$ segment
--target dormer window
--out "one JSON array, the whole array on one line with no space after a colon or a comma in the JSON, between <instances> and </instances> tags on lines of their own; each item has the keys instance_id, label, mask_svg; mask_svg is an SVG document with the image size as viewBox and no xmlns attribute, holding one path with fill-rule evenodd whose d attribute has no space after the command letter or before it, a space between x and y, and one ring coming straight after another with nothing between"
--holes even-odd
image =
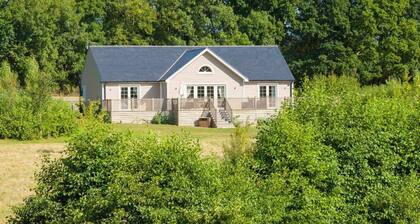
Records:
<instances>
[{"instance_id":1,"label":"dormer window","mask_svg":"<svg viewBox=\"0 0 420 224\"><path fill-rule=\"evenodd\" d=\"M212 73L212 69L208 66L203 66L199 69L199 73Z\"/></svg>"}]
</instances>

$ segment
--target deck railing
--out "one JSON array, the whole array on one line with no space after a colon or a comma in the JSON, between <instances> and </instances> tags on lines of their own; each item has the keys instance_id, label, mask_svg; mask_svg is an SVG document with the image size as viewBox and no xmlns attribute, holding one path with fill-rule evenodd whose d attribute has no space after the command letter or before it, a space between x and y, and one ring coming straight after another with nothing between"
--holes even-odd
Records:
<instances>
[{"instance_id":1,"label":"deck railing","mask_svg":"<svg viewBox=\"0 0 420 224\"><path fill-rule=\"evenodd\" d=\"M180 98L179 101L179 109L182 110L192 110L203 109L208 108L209 99L207 98Z\"/></svg>"},{"instance_id":2,"label":"deck railing","mask_svg":"<svg viewBox=\"0 0 420 224\"><path fill-rule=\"evenodd\" d=\"M274 109L278 109L286 98L270 97L265 97L263 98L228 98L227 101L228 105L230 106L231 110L255 110Z\"/></svg>"},{"instance_id":3,"label":"deck railing","mask_svg":"<svg viewBox=\"0 0 420 224\"><path fill-rule=\"evenodd\" d=\"M155 98L149 98L151 99L123 100L107 100L103 101L103 105L102 106L105 110L110 111L128 111L149 112L154 112L152 111L158 112L171 110L173 109L172 104L173 104L173 100L171 99Z\"/></svg>"},{"instance_id":4,"label":"deck railing","mask_svg":"<svg viewBox=\"0 0 420 224\"><path fill-rule=\"evenodd\" d=\"M230 98L220 99L216 102L214 99L202 98L188 99L184 98L176 99L151 98L147 99L129 100L107 100L103 101L102 106L106 111L126 111L153 112L187 110L208 110L210 99L214 106L225 109L228 114L232 117L233 110L253 110L276 109L280 108L281 104L288 98L282 98L268 97L266 98Z\"/></svg>"}]
</instances>

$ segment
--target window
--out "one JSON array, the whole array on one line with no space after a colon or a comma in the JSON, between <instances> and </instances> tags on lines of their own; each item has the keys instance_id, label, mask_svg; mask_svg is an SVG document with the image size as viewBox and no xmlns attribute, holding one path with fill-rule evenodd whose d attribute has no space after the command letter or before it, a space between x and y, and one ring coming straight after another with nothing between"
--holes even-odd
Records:
<instances>
[{"instance_id":1,"label":"window","mask_svg":"<svg viewBox=\"0 0 420 224\"><path fill-rule=\"evenodd\" d=\"M137 91L137 87L130 87L130 98L133 99L137 99L138 97Z\"/></svg>"},{"instance_id":2,"label":"window","mask_svg":"<svg viewBox=\"0 0 420 224\"><path fill-rule=\"evenodd\" d=\"M204 98L205 96L205 86L197 86L197 98Z\"/></svg>"},{"instance_id":3,"label":"window","mask_svg":"<svg viewBox=\"0 0 420 224\"><path fill-rule=\"evenodd\" d=\"M137 109L138 107L138 100L137 102L138 96L138 91L137 87L130 87L130 93L131 105L132 109Z\"/></svg>"},{"instance_id":4,"label":"window","mask_svg":"<svg viewBox=\"0 0 420 224\"><path fill-rule=\"evenodd\" d=\"M276 85L260 85L259 88L259 97L264 99L260 99L257 103L259 108L275 108L277 107L276 90Z\"/></svg>"},{"instance_id":5,"label":"window","mask_svg":"<svg viewBox=\"0 0 420 224\"><path fill-rule=\"evenodd\" d=\"M138 87L136 86L126 87L128 86L124 86L120 87L120 92L121 106L120 104L121 109L130 109L128 108L134 109L138 109Z\"/></svg>"},{"instance_id":6,"label":"window","mask_svg":"<svg viewBox=\"0 0 420 224\"><path fill-rule=\"evenodd\" d=\"M225 98L225 86L217 86L217 97L218 99Z\"/></svg>"},{"instance_id":7,"label":"window","mask_svg":"<svg viewBox=\"0 0 420 224\"><path fill-rule=\"evenodd\" d=\"M121 91L120 95L121 101L121 109L128 109L128 87L121 87Z\"/></svg>"},{"instance_id":8,"label":"window","mask_svg":"<svg viewBox=\"0 0 420 224\"><path fill-rule=\"evenodd\" d=\"M267 87L265 86L259 86L259 96L262 98L266 97L267 93Z\"/></svg>"},{"instance_id":9,"label":"window","mask_svg":"<svg viewBox=\"0 0 420 224\"><path fill-rule=\"evenodd\" d=\"M210 98L214 98L214 86L207 86L207 97Z\"/></svg>"},{"instance_id":10,"label":"window","mask_svg":"<svg viewBox=\"0 0 420 224\"><path fill-rule=\"evenodd\" d=\"M276 97L276 86L274 85L260 85L259 88L259 96L260 98L269 97Z\"/></svg>"},{"instance_id":11,"label":"window","mask_svg":"<svg viewBox=\"0 0 420 224\"><path fill-rule=\"evenodd\" d=\"M214 85L203 84L199 85L187 85L182 89L186 90L184 97L192 99L193 98L216 98L221 99L225 98L226 92L225 86L223 85Z\"/></svg>"},{"instance_id":12,"label":"window","mask_svg":"<svg viewBox=\"0 0 420 224\"><path fill-rule=\"evenodd\" d=\"M212 71L212 69L208 66L203 66L199 69L199 73L211 73Z\"/></svg>"},{"instance_id":13,"label":"window","mask_svg":"<svg viewBox=\"0 0 420 224\"><path fill-rule=\"evenodd\" d=\"M271 97L275 97L276 95L276 90L275 86L269 86L269 95L267 96Z\"/></svg>"},{"instance_id":14,"label":"window","mask_svg":"<svg viewBox=\"0 0 420 224\"><path fill-rule=\"evenodd\" d=\"M187 98L194 98L194 86L187 86Z\"/></svg>"}]
</instances>

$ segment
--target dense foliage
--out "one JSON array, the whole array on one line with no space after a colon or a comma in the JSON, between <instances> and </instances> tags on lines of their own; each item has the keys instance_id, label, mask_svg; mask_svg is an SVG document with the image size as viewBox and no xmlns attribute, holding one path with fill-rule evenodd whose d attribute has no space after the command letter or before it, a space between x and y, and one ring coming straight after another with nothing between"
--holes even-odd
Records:
<instances>
[{"instance_id":1,"label":"dense foliage","mask_svg":"<svg viewBox=\"0 0 420 224\"><path fill-rule=\"evenodd\" d=\"M211 158L200 158L199 143L186 134L160 138L153 134L146 134L138 139L126 133L115 132L106 125L90 122L72 138L65 156L58 160L46 161L37 177L36 195L30 197L16 211L12 223L79 223L84 222L131 223L415 223L419 221L420 197L419 182L420 156L420 123L419 79L410 84L392 81L385 85L372 87L360 87L356 79L330 77L305 81L298 98L284 108L279 115L259 123L256 143L249 142L246 126L238 126L226 148L226 157L224 161Z\"/></svg>"},{"instance_id":2,"label":"dense foliage","mask_svg":"<svg viewBox=\"0 0 420 224\"><path fill-rule=\"evenodd\" d=\"M42 138L53 136L55 137L70 133L76 128L76 114L67 103L51 99L52 82L48 75L40 72L37 67L36 61L32 59L26 59L26 83L25 88L20 89L18 84L17 75L12 72L9 65L5 61L0 68L0 138L9 138L23 140Z\"/></svg>"},{"instance_id":3,"label":"dense foliage","mask_svg":"<svg viewBox=\"0 0 420 224\"><path fill-rule=\"evenodd\" d=\"M277 117L267 120L260 125L256 150L254 156L257 162L258 172L264 178L281 178L290 181L292 194L296 202L287 213L296 221L303 211L312 214L316 212L320 217L327 218L322 223L332 219L342 222L363 223L367 222L380 223L414 223L419 220L420 198L419 184L420 158L420 80L416 79L413 84L401 83L392 80L387 85L361 88L356 79L345 77L340 78L332 77L328 78L322 77L304 83L302 92L296 100Z\"/></svg>"},{"instance_id":4,"label":"dense foliage","mask_svg":"<svg viewBox=\"0 0 420 224\"><path fill-rule=\"evenodd\" d=\"M170 116L159 112L160 113L158 113L152 118L151 123L154 124L169 124L174 122L171 122L171 118Z\"/></svg>"},{"instance_id":5,"label":"dense foliage","mask_svg":"<svg viewBox=\"0 0 420 224\"><path fill-rule=\"evenodd\" d=\"M411 79L418 71L420 66L419 59L420 52L419 13L420 3L416 0L365 0L361 1L269 0L265 1L245 0L109 0L24 0L0 0L0 61L7 60L18 73L22 84L25 78L24 59L29 56L36 58L42 71L50 74L62 89L69 89L77 85L88 46L92 44L145 45L268 45L278 45L283 51L295 77L300 79L305 76L316 74L356 74L363 83L383 82L389 77L398 77L405 80Z\"/></svg>"}]
</instances>

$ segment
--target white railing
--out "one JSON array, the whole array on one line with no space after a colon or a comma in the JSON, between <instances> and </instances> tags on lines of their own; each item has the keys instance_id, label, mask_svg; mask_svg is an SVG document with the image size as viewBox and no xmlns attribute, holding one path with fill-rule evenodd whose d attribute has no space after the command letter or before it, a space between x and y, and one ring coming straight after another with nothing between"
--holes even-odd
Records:
<instances>
[{"instance_id":1,"label":"white railing","mask_svg":"<svg viewBox=\"0 0 420 224\"><path fill-rule=\"evenodd\" d=\"M232 110L254 110L273 109L277 109L281 107L281 104L288 98L267 97L263 97L265 98L228 98L227 101L229 105Z\"/></svg>"},{"instance_id":2,"label":"white railing","mask_svg":"<svg viewBox=\"0 0 420 224\"><path fill-rule=\"evenodd\" d=\"M152 98L148 99L128 100L107 100L103 101L103 105L102 106L105 110L110 111L128 111L149 112L154 112L152 111L158 112L172 110L172 106L173 100L169 99L157 98Z\"/></svg>"},{"instance_id":3,"label":"white railing","mask_svg":"<svg viewBox=\"0 0 420 224\"><path fill-rule=\"evenodd\" d=\"M104 100L102 106L104 110L111 111L133 111L146 112L148 111L153 112L187 110L199 110L208 109L210 101L216 104L214 101L207 98L191 99L182 98L178 99L148 98L150 99L126 100ZM280 108L282 103L289 98L284 98L268 97L266 98L229 98L217 100L217 104L218 108L225 108L227 104L229 111L236 110L253 110L276 109Z\"/></svg>"},{"instance_id":4,"label":"white railing","mask_svg":"<svg viewBox=\"0 0 420 224\"><path fill-rule=\"evenodd\" d=\"M205 109L209 107L208 102L209 104L209 99L207 98L180 98L179 101L179 109L182 110L188 110Z\"/></svg>"}]
</instances>

